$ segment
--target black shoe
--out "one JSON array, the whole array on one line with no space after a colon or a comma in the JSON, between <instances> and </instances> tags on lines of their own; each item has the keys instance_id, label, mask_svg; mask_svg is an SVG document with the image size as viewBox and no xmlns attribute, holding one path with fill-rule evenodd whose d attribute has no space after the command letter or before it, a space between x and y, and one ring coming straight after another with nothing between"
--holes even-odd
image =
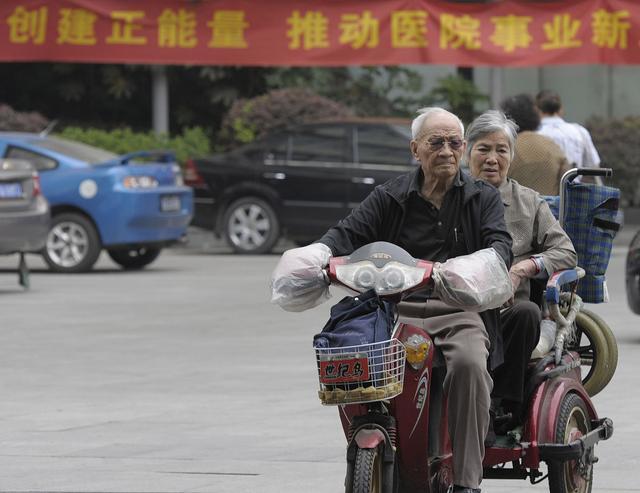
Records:
<instances>
[{"instance_id":1,"label":"black shoe","mask_svg":"<svg viewBox=\"0 0 640 493\"><path fill-rule=\"evenodd\" d=\"M453 492L456 493L481 493L481 491L478 487L477 489L470 488L454 485Z\"/></svg>"}]
</instances>

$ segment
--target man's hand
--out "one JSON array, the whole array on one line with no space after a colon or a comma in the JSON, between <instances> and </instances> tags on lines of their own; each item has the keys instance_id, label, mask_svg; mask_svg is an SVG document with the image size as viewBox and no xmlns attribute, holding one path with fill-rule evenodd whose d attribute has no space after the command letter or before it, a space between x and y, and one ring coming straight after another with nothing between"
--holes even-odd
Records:
<instances>
[{"instance_id":1,"label":"man's hand","mask_svg":"<svg viewBox=\"0 0 640 493\"><path fill-rule=\"evenodd\" d=\"M514 293L516 292L522 282L535 276L538 271L536 263L531 259L525 259L512 266L509 272L509 274L512 284Z\"/></svg>"}]
</instances>

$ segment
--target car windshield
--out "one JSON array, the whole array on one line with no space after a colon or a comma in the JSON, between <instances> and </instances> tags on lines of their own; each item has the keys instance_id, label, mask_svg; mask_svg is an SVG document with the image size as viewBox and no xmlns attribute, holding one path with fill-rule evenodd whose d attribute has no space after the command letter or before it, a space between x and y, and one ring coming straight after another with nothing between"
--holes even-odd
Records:
<instances>
[{"instance_id":1,"label":"car windshield","mask_svg":"<svg viewBox=\"0 0 640 493\"><path fill-rule=\"evenodd\" d=\"M119 156L114 153L95 147L86 144L53 137L48 137L44 139L34 139L29 142L32 145L50 150L70 157L90 164L96 164L115 159Z\"/></svg>"}]
</instances>

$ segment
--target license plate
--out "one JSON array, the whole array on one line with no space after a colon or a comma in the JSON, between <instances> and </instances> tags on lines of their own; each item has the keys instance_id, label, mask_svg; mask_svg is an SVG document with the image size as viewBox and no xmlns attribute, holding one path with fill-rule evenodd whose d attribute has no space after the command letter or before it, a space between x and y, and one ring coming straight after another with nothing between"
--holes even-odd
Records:
<instances>
[{"instance_id":1,"label":"license plate","mask_svg":"<svg viewBox=\"0 0 640 493\"><path fill-rule=\"evenodd\" d=\"M161 212L172 212L179 211L181 207L180 197L176 195L167 195L161 197Z\"/></svg>"},{"instance_id":2,"label":"license plate","mask_svg":"<svg viewBox=\"0 0 640 493\"><path fill-rule=\"evenodd\" d=\"M320 382L324 384L335 384L370 380L368 364L368 359L366 355L343 355L338 358L320 361L319 376Z\"/></svg>"},{"instance_id":3,"label":"license plate","mask_svg":"<svg viewBox=\"0 0 640 493\"><path fill-rule=\"evenodd\" d=\"M0 183L0 199L6 199L23 198L23 192L21 183Z\"/></svg>"}]
</instances>

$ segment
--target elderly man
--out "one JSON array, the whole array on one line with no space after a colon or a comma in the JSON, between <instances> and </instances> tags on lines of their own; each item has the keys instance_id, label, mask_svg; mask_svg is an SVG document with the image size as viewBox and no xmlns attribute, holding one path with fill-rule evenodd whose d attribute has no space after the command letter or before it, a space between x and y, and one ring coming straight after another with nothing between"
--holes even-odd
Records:
<instances>
[{"instance_id":1,"label":"elderly man","mask_svg":"<svg viewBox=\"0 0 640 493\"><path fill-rule=\"evenodd\" d=\"M503 204L496 189L461 172L459 166L465 147L463 124L455 115L441 108L424 108L412 124L411 153L421 164L417 169L379 186L348 216L327 232L318 242L330 247L332 256L346 255L366 244L376 241L392 242L407 250L413 257L440 262L485 248L493 247L509 269L511 262L511 239L505 225ZM492 310L478 314L450 308L437 299L426 299L425 294L421 299L399 304L400 316L417 318L444 354L447 367L444 389L448 399L448 421L453 453L455 492L478 492L483 472L484 440L489 426L489 411L492 382L488 367L494 368L502 362L501 336L498 327L498 311ZM440 313L425 321L419 314L426 311Z\"/></svg>"}]
</instances>

